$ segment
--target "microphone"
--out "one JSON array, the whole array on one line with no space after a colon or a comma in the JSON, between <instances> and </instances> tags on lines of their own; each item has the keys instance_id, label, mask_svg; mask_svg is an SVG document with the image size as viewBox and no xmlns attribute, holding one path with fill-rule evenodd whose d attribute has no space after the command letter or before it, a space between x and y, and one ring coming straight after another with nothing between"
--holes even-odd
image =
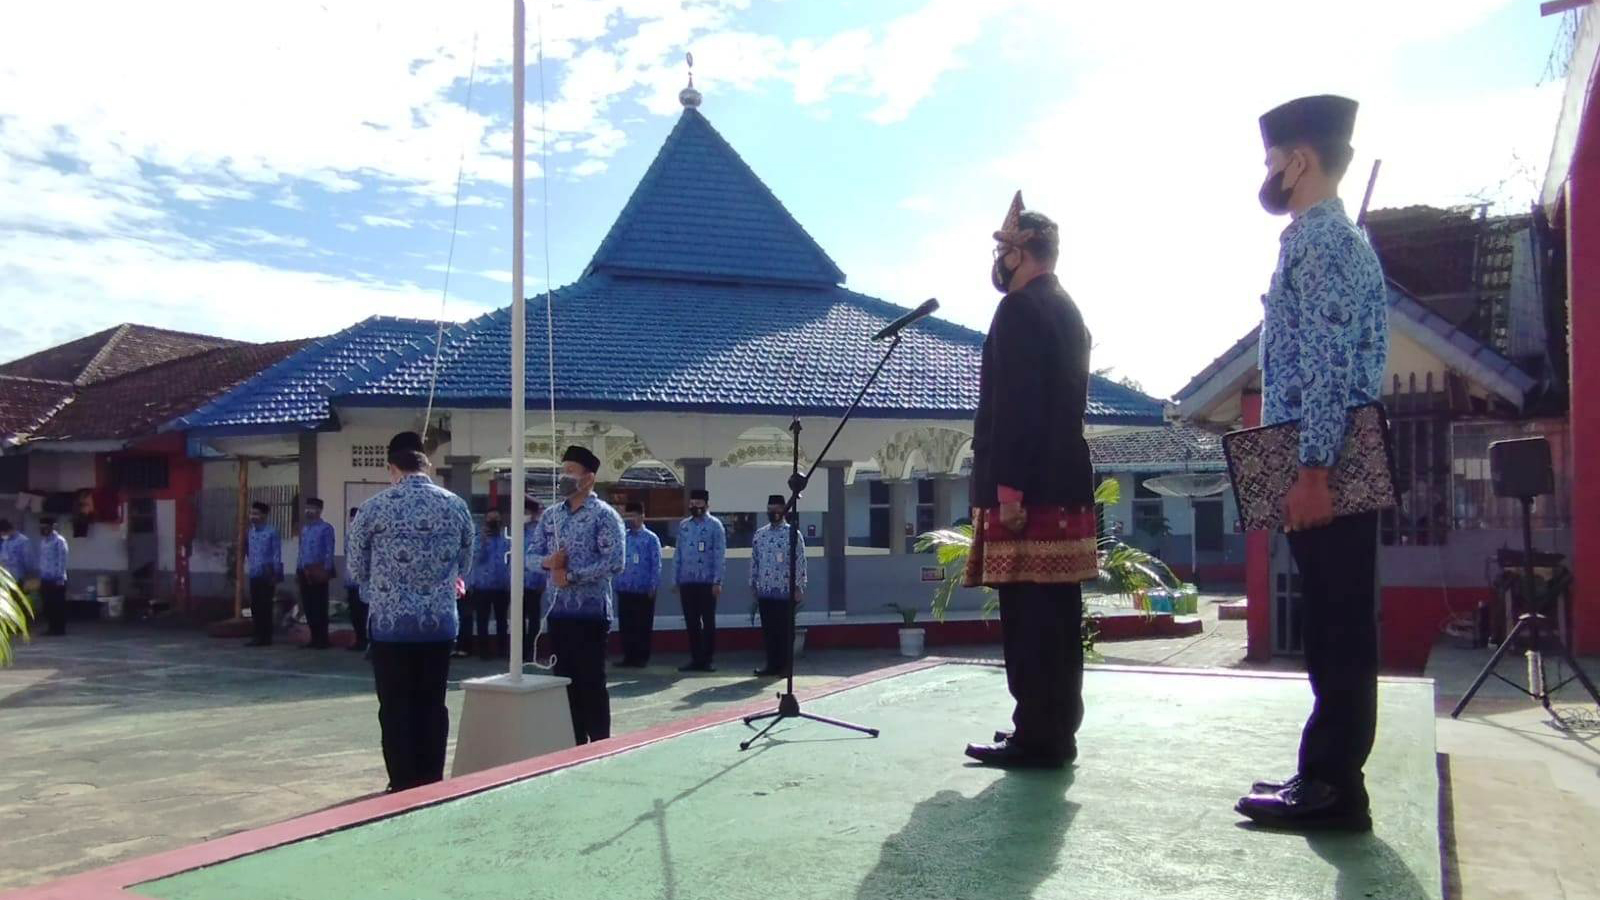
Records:
<instances>
[{"instance_id":1,"label":"microphone","mask_svg":"<svg viewBox=\"0 0 1600 900\"><path fill-rule=\"evenodd\" d=\"M872 341L879 341L895 335L913 323L932 314L940 305L937 299L930 298L918 307L902 316L882 329L871 338Z\"/></svg>"}]
</instances>

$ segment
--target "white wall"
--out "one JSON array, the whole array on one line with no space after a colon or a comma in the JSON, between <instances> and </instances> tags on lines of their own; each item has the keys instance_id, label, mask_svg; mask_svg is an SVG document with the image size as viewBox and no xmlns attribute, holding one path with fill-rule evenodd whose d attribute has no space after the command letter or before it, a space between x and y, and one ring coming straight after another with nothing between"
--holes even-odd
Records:
<instances>
[{"instance_id":1,"label":"white wall","mask_svg":"<svg viewBox=\"0 0 1600 900\"><path fill-rule=\"evenodd\" d=\"M94 454L80 453L55 453L38 452L29 454L28 467L28 483L31 491L41 493L74 491L82 489L93 489L95 485Z\"/></svg>"}]
</instances>

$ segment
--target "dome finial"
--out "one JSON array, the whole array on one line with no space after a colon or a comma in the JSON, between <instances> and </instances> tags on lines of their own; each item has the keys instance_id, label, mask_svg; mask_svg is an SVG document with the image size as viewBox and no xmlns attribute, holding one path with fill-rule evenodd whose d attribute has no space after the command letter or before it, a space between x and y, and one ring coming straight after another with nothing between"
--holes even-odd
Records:
<instances>
[{"instance_id":1,"label":"dome finial","mask_svg":"<svg viewBox=\"0 0 1600 900\"><path fill-rule=\"evenodd\" d=\"M688 77L688 86L680 92L679 99L683 106L690 109L699 107L702 99L701 93L694 87L692 70L694 62L692 52L687 52L686 61L689 70Z\"/></svg>"}]
</instances>

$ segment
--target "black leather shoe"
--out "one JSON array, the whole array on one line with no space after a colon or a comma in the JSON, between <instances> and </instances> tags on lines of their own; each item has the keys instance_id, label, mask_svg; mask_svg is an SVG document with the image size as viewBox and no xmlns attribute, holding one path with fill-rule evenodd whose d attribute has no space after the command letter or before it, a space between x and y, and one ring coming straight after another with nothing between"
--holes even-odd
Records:
<instances>
[{"instance_id":1,"label":"black leather shoe","mask_svg":"<svg viewBox=\"0 0 1600 900\"><path fill-rule=\"evenodd\" d=\"M1318 830L1371 831L1372 823L1365 795L1342 791L1318 780L1303 779L1290 787L1272 794L1254 794L1241 798L1236 805L1235 810L1262 827L1304 831Z\"/></svg>"},{"instance_id":2,"label":"black leather shoe","mask_svg":"<svg viewBox=\"0 0 1600 900\"><path fill-rule=\"evenodd\" d=\"M1302 776L1297 774L1287 779L1280 781L1263 780L1254 782L1251 787L1250 794L1257 795L1274 794L1298 785L1302 780Z\"/></svg>"},{"instance_id":3,"label":"black leather shoe","mask_svg":"<svg viewBox=\"0 0 1600 900\"><path fill-rule=\"evenodd\" d=\"M994 743L1002 743L1011 740L1015 734L1014 730L996 730L994 733Z\"/></svg>"},{"instance_id":4,"label":"black leather shoe","mask_svg":"<svg viewBox=\"0 0 1600 900\"><path fill-rule=\"evenodd\" d=\"M1063 768L1072 761L1071 757L1040 753L1008 741L1003 741L992 744L969 744L966 749L966 755L982 764L1002 768Z\"/></svg>"}]
</instances>

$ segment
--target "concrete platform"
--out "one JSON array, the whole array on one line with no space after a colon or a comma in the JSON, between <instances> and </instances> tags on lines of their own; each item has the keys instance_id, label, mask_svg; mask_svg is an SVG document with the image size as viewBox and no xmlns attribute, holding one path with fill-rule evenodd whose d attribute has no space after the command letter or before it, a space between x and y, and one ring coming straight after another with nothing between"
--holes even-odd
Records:
<instances>
[{"instance_id":1,"label":"concrete platform","mask_svg":"<svg viewBox=\"0 0 1600 900\"><path fill-rule=\"evenodd\" d=\"M1289 769L1309 697L1304 680L1283 677L1103 669L1090 672L1081 764L1068 772L1003 773L964 764L955 748L1003 722L1008 711L1003 673L986 666L936 665L883 678L858 678L807 708L883 728L876 741L812 723L788 723L773 741L741 754L736 746L748 729L725 715L684 723L336 810L84 876L20 896L242 900L406 898L836 898L1025 897L1122 898L1434 898L1442 896L1431 684L1407 680L1384 683L1379 740L1368 772L1378 826L1372 835L1311 838L1247 830L1230 807L1249 780Z\"/></svg>"}]
</instances>

